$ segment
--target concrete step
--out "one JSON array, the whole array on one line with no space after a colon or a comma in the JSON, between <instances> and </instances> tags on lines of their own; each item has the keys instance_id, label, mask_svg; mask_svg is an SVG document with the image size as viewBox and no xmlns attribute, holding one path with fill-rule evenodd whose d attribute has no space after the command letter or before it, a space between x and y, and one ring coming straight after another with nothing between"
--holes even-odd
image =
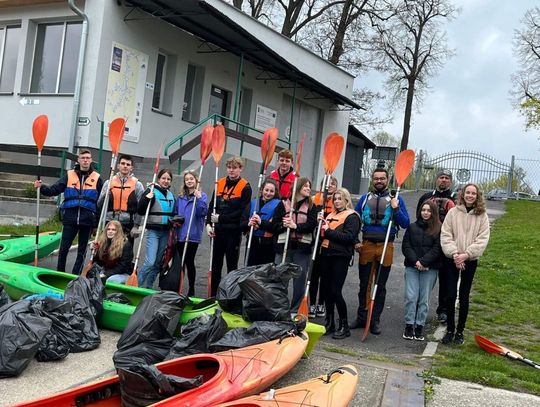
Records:
<instances>
[{"instance_id":1,"label":"concrete step","mask_svg":"<svg viewBox=\"0 0 540 407\"><path fill-rule=\"evenodd\" d=\"M34 180L31 181L27 181L18 179L11 179L1 178L0 176L0 188L6 188L25 189L28 185L32 185Z\"/></svg>"},{"instance_id":2,"label":"concrete step","mask_svg":"<svg viewBox=\"0 0 540 407\"><path fill-rule=\"evenodd\" d=\"M16 174L12 173L0 172L0 179L4 180L8 180L23 181L32 182L36 179L35 176L24 174ZM8 160L4 160L2 161L6 161Z\"/></svg>"},{"instance_id":3,"label":"concrete step","mask_svg":"<svg viewBox=\"0 0 540 407\"><path fill-rule=\"evenodd\" d=\"M35 204L37 199L33 198L10 196L0 195L0 201L13 202L17 202L29 204ZM43 204L49 206L56 206L56 200L52 198L46 197L48 198L42 197L40 199L40 204Z\"/></svg>"}]
</instances>

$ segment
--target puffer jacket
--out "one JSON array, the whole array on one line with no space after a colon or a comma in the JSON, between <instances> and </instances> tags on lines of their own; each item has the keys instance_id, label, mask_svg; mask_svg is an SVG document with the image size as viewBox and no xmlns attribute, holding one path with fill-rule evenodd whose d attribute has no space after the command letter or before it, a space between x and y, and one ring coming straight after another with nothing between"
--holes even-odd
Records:
<instances>
[{"instance_id":1,"label":"puffer jacket","mask_svg":"<svg viewBox=\"0 0 540 407\"><path fill-rule=\"evenodd\" d=\"M440 267L440 260L442 251L440 245L440 235L433 236L427 233L427 223L421 218L409 226L404 235L402 245L402 251L405 257L404 265L407 267L415 267L417 261L427 268L438 270Z\"/></svg>"},{"instance_id":2,"label":"puffer jacket","mask_svg":"<svg viewBox=\"0 0 540 407\"><path fill-rule=\"evenodd\" d=\"M468 213L464 205L459 205L449 211L442 226L441 233L441 245L443 251L447 258L452 258L454 253L467 253L470 260L475 260L481 257L487 246L490 235L490 228L487 213L477 215L473 209Z\"/></svg>"}]
</instances>

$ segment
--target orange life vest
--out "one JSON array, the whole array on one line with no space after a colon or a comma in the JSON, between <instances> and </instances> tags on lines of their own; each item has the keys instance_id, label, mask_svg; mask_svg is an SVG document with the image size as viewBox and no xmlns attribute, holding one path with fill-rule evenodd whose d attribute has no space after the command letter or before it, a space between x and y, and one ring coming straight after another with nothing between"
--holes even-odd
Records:
<instances>
[{"instance_id":1,"label":"orange life vest","mask_svg":"<svg viewBox=\"0 0 540 407\"><path fill-rule=\"evenodd\" d=\"M126 181L123 184L119 176L114 176L111 183L112 204L112 208L108 209L117 212L128 212L132 213L136 212L136 204L135 207L128 205L128 201L132 193L134 193L138 179L132 176L128 177Z\"/></svg>"},{"instance_id":2,"label":"orange life vest","mask_svg":"<svg viewBox=\"0 0 540 407\"><path fill-rule=\"evenodd\" d=\"M217 188L217 194L222 200L227 201L233 199L237 199L241 198L243 189L248 183L246 179L242 178L231 188L227 189L226 185L227 177L223 177L218 181Z\"/></svg>"},{"instance_id":3,"label":"orange life vest","mask_svg":"<svg viewBox=\"0 0 540 407\"><path fill-rule=\"evenodd\" d=\"M333 196L329 194L327 198L326 204L324 208L324 214L327 215L331 213L334 209L333 200ZM322 202L324 193L318 192L314 197L313 199L316 206L318 206L322 207L323 206Z\"/></svg>"},{"instance_id":4,"label":"orange life vest","mask_svg":"<svg viewBox=\"0 0 540 407\"><path fill-rule=\"evenodd\" d=\"M330 230L335 230L339 227L345 223L345 221L350 215L355 213L355 210L348 209L338 212L332 211L326 218ZM327 248L329 247L329 239L324 239L321 245L322 247Z\"/></svg>"}]
</instances>

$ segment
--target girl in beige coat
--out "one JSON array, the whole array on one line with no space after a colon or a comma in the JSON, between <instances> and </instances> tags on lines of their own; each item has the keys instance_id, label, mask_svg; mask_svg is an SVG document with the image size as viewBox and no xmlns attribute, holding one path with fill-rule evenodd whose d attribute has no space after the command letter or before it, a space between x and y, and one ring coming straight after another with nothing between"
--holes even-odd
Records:
<instances>
[{"instance_id":1,"label":"girl in beige coat","mask_svg":"<svg viewBox=\"0 0 540 407\"><path fill-rule=\"evenodd\" d=\"M447 323L447 332L442 340L442 344L449 344L452 340L457 344L462 344L464 340L463 334L469 307L469 296L478 262L488 243L490 234L489 222L482 193L476 184L467 184L462 191L458 199L458 205L450 210L446 216L441 231L441 245L445 256L454 260L449 270L448 282L447 305L448 316ZM459 294L460 303L457 330L455 324L455 303L457 298L458 282L460 275Z\"/></svg>"}]
</instances>

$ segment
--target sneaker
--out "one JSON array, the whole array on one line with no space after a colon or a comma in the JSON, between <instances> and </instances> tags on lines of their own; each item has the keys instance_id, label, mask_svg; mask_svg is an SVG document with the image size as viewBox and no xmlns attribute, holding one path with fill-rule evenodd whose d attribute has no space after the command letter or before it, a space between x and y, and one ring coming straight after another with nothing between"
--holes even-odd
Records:
<instances>
[{"instance_id":1,"label":"sneaker","mask_svg":"<svg viewBox=\"0 0 540 407\"><path fill-rule=\"evenodd\" d=\"M326 315L326 309L324 304L318 304L316 308L316 317L325 317Z\"/></svg>"},{"instance_id":2,"label":"sneaker","mask_svg":"<svg viewBox=\"0 0 540 407\"><path fill-rule=\"evenodd\" d=\"M377 321L372 320L370 327L370 332L375 335L379 335L382 332L380 327L380 323Z\"/></svg>"},{"instance_id":3,"label":"sneaker","mask_svg":"<svg viewBox=\"0 0 540 407\"><path fill-rule=\"evenodd\" d=\"M409 340L415 339L414 338L413 325L411 324L406 324L405 329L403 334L403 338Z\"/></svg>"},{"instance_id":4,"label":"sneaker","mask_svg":"<svg viewBox=\"0 0 540 407\"><path fill-rule=\"evenodd\" d=\"M442 312L438 314L437 319L440 323L444 323L443 324L447 322L447 314L444 312Z\"/></svg>"},{"instance_id":5,"label":"sneaker","mask_svg":"<svg viewBox=\"0 0 540 407\"><path fill-rule=\"evenodd\" d=\"M449 344L454 338L454 333L452 332L446 332L446 333L442 339L441 342L443 344Z\"/></svg>"},{"instance_id":6,"label":"sneaker","mask_svg":"<svg viewBox=\"0 0 540 407\"><path fill-rule=\"evenodd\" d=\"M420 341L424 341L423 326L421 325L416 325L414 331L414 339Z\"/></svg>"},{"instance_id":7,"label":"sneaker","mask_svg":"<svg viewBox=\"0 0 540 407\"><path fill-rule=\"evenodd\" d=\"M315 305L311 305L309 306L308 317L311 318L315 318L316 316L316 307Z\"/></svg>"},{"instance_id":8,"label":"sneaker","mask_svg":"<svg viewBox=\"0 0 540 407\"><path fill-rule=\"evenodd\" d=\"M350 324L350 329L353 329L364 328L366 324L366 322L362 320L356 319Z\"/></svg>"},{"instance_id":9,"label":"sneaker","mask_svg":"<svg viewBox=\"0 0 540 407\"><path fill-rule=\"evenodd\" d=\"M458 345L462 345L464 342L464 336L462 332L459 332L455 334L454 339L454 343Z\"/></svg>"}]
</instances>

